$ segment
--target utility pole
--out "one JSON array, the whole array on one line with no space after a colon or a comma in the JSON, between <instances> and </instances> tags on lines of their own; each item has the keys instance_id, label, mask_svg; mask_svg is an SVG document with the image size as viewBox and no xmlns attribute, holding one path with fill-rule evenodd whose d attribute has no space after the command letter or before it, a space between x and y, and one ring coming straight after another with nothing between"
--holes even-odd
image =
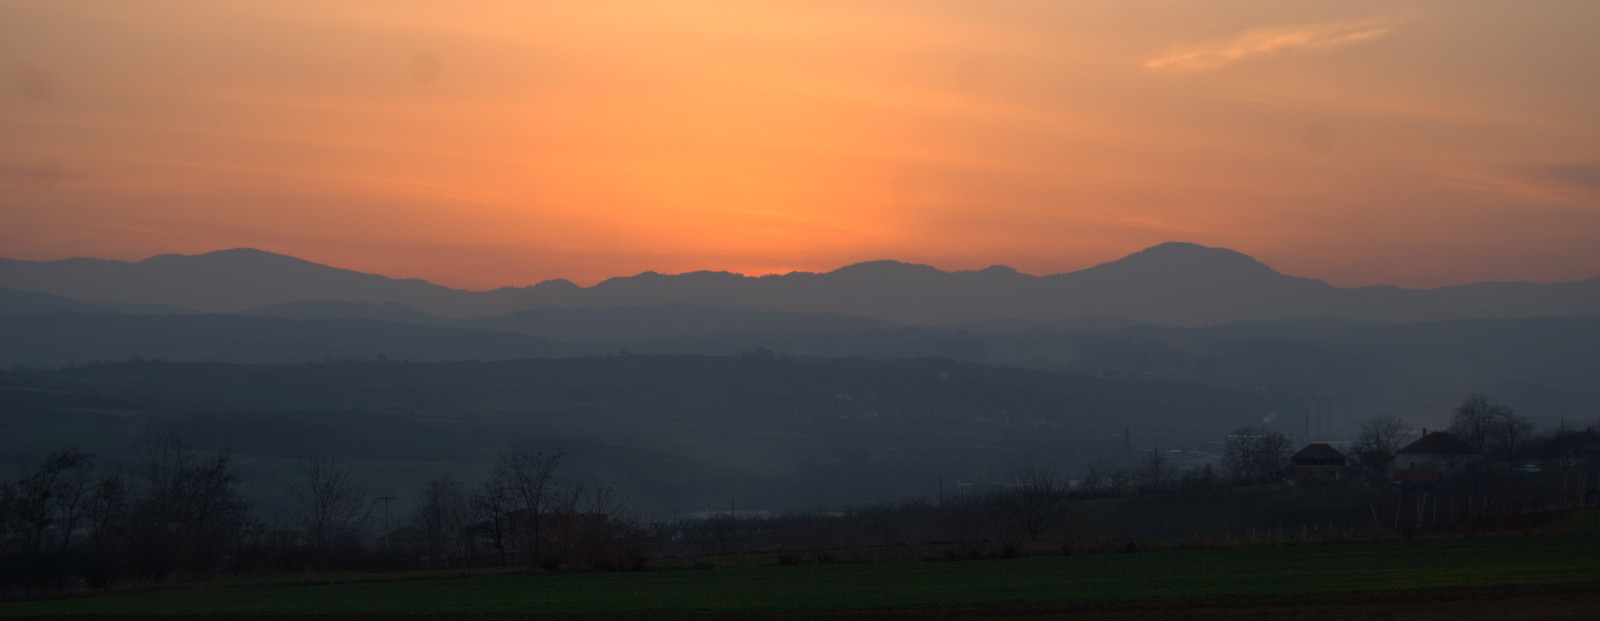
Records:
<instances>
[{"instance_id":1,"label":"utility pole","mask_svg":"<svg viewBox=\"0 0 1600 621\"><path fill-rule=\"evenodd\" d=\"M1160 487L1162 473L1160 452L1158 446L1151 448L1152 454L1150 464L1151 468L1150 473L1152 489Z\"/></svg>"},{"instance_id":2,"label":"utility pole","mask_svg":"<svg viewBox=\"0 0 1600 621\"><path fill-rule=\"evenodd\" d=\"M380 496L375 499L375 502L382 502L384 507L384 533L382 538L383 542L383 547L387 550L389 546L390 527L389 512L390 502L396 499L394 496Z\"/></svg>"}]
</instances>

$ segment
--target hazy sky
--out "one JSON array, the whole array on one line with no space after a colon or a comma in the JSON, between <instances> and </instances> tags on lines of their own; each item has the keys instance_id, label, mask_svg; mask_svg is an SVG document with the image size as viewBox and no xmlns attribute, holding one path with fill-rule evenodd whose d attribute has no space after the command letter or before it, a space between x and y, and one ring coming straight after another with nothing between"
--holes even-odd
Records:
<instances>
[{"instance_id":1,"label":"hazy sky","mask_svg":"<svg viewBox=\"0 0 1600 621\"><path fill-rule=\"evenodd\" d=\"M886 257L954 270L1005 264L1036 275L1080 269L1171 239L1234 248L1285 272L1347 284L1434 286L1484 280L1574 280L1600 274L1600 2L970 1L604 1L409 2L397 0L288 2L0 0L0 257L35 259L92 256L123 259L251 246L354 269L479 289L566 277L583 284L646 270L819 271Z\"/></svg>"}]
</instances>

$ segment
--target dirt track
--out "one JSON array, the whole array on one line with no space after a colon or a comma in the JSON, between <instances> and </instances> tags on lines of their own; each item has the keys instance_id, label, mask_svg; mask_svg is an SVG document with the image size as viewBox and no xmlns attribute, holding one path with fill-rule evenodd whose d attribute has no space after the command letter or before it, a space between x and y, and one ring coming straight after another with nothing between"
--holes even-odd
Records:
<instances>
[{"instance_id":1,"label":"dirt track","mask_svg":"<svg viewBox=\"0 0 1600 621\"><path fill-rule=\"evenodd\" d=\"M1600 582L1383 591L1367 593L1289 597L1261 596L1085 604L1044 607L1012 607L786 613L714 614L647 614L603 617L628 620L709 619L726 621L903 620L943 620L998 619L1021 621L1054 619L1079 620L1179 619L1196 620L1306 619L1311 620L1360 619L1391 619L1411 621L1482 619L1600 619ZM306 619L320 621L355 619L363 621L441 621L466 620L495 621L517 619L590 620L602 617L575 615L537 616L488 614L405 615L222 617L242 621ZM191 621L195 617L166 617ZM46 617L58 621L72 617ZM105 620L109 617L81 617Z\"/></svg>"}]
</instances>

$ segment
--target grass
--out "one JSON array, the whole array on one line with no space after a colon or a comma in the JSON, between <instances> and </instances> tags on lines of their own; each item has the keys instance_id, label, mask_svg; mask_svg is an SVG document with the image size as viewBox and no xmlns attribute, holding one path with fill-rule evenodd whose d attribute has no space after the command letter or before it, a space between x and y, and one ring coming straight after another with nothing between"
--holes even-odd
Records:
<instances>
[{"instance_id":1,"label":"grass","mask_svg":"<svg viewBox=\"0 0 1600 621\"><path fill-rule=\"evenodd\" d=\"M1369 591L1389 589L1600 581L1600 536L1570 535L1212 550L1174 550L1153 552L962 561L814 565L618 573L507 573L475 576L307 585L215 583L67 599L7 603L0 615L166 615L402 613L491 614L774 611L906 609L937 607L1032 605L1240 595L1288 595Z\"/></svg>"}]
</instances>

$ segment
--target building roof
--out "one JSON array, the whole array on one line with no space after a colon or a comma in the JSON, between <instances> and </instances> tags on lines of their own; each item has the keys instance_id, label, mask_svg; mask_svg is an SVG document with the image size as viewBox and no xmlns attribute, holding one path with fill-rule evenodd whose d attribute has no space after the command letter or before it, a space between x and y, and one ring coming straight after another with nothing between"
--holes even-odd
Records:
<instances>
[{"instance_id":1,"label":"building roof","mask_svg":"<svg viewBox=\"0 0 1600 621\"><path fill-rule=\"evenodd\" d=\"M1341 452L1326 443L1313 443L1307 445L1299 451L1295 453L1290 457L1291 461L1300 460L1343 460L1347 457Z\"/></svg>"},{"instance_id":2,"label":"building roof","mask_svg":"<svg viewBox=\"0 0 1600 621\"><path fill-rule=\"evenodd\" d=\"M1412 454L1455 455L1475 455L1479 452L1466 442L1453 434L1445 432L1430 433L1398 450L1397 453Z\"/></svg>"}]
</instances>

